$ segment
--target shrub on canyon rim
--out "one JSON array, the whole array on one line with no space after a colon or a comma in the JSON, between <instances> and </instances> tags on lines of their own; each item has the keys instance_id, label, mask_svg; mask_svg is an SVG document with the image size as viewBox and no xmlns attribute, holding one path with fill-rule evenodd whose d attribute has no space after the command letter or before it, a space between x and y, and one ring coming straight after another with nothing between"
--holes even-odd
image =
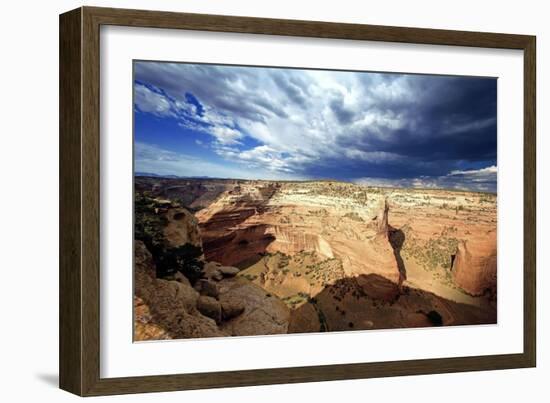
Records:
<instances>
[{"instance_id":1,"label":"shrub on canyon rim","mask_svg":"<svg viewBox=\"0 0 550 403\"><path fill-rule=\"evenodd\" d=\"M178 247L166 248L159 252L156 259L157 267L157 276L164 277L174 274L179 271L193 283L197 281L201 277L203 272L204 262L199 259L203 252L200 247L188 243Z\"/></svg>"},{"instance_id":2,"label":"shrub on canyon rim","mask_svg":"<svg viewBox=\"0 0 550 403\"><path fill-rule=\"evenodd\" d=\"M162 235L162 229L166 224L166 219L161 215L155 212L156 207L154 199L142 194L136 194L134 206L135 214L134 236L136 240L140 240L144 242L148 249L153 253L153 249L161 246L164 242L164 238Z\"/></svg>"}]
</instances>

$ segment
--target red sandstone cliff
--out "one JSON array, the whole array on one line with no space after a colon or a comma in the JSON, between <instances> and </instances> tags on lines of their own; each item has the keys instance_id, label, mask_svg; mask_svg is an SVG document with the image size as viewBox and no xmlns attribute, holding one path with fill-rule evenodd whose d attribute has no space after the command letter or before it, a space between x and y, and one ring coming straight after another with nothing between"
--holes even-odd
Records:
<instances>
[{"instance_id":1,"label":"red sandstone cliff","mask_svg":"<svg viewBox=\"0 0 550 403\"><path fill-rule=\"evenodd\" d=\"M471 295L480 295L486 292L496 294L497 274L497 258L496 231L492 231L484 236L478 237L465 241L459 242L457 253L452 266L453 279L456 284Z\"/></svg>"}]
</instances>

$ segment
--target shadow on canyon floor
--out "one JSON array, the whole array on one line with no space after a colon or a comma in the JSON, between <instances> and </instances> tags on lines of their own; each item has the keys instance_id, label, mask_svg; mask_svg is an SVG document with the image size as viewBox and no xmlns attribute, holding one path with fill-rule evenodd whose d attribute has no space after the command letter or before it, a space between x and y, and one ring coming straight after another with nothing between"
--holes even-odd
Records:
<instances>
[{"instance_id":1,"label":"shadow on canyon floor","mask_svg":"<svg viewBox=\"0 0 550 403\"><path fill-rule=\"evenodd\" d=\"M388 235L389 241L393 249L393 251L399 271L401 275L401 281L407 280L407 274L404 262L401 256L401 250L403 245L405 241L405 235L403 231L399 229L389 226L389 230Z\"/></svg>"},{"instance_id":2,"label":"shadow on canyon floor","mask_svg":"<svg viewBox=\"0 0 550 403\"><path fill-rule=\"evenodd\" d=\"M428 291L403 286L399 292L399 286L381 276L374 274L370 274L341 279L326 287L316 295L309 298L307 302L292 312L289 328L289 333L403 328L463 325L492 324L496 323L496 311L487 311L474 306L455 302L438 296Z\"/></svg>"}]
</instances>

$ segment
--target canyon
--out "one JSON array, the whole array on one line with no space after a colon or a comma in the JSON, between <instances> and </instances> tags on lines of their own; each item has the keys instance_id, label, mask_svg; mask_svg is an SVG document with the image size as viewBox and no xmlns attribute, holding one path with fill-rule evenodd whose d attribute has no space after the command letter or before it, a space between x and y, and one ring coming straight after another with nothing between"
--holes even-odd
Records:
<instances>
[{"instance_id":1,"label":"canyon","mask_svg":"<svg viewBox=\"0 0 550 403\"><path fill-rule=\"evenodd\" d=\"M495 194L435 189L378 188L337 181L268 181L228 179L139 177L135 177L136 209L140 230L136 231L135 300L135 340L171 338L208 337L483 324L497 323L497 202ZM189 245L197 250L189 256ZM179 264L184 270L171 270Z\"/></svg>"}]
</instances>

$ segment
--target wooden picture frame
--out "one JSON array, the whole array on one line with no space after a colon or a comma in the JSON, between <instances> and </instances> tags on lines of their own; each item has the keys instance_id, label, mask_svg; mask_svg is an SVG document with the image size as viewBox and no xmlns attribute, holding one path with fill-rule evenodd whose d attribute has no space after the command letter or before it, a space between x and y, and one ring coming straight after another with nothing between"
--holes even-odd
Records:
<instances>
[{"instance_id":1,"label":"wooden picture frame","mask_svg":"<svg viewBox=\"0 0 550 403\"><path fill-rule=\"evenodd\" d=\"M536 286L536 149L535 145L536 77L536 42L534 36L319 22L101 8L83 7L60 15L60 346L60 388L84 396L289 383L502 369L532 367L536 365ZM99 110L100 30L101 25L110 25L310 37L524 50L524 306L523 353L497 355L317 366L118 378L100 378L99 256L100 234Z\"/></svg>"}]
</instances>

